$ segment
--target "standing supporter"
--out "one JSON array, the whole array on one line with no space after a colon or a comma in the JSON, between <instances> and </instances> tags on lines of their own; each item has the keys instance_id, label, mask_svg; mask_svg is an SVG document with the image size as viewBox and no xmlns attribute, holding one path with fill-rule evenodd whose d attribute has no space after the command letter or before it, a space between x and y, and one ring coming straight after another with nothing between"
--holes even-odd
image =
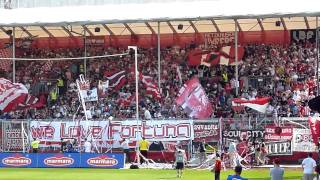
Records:
<instances>
[{"instance_id":1,"label":"standing supporter","mask_svg":"<svg viewBox=\"0 0 320 180\"><path fill-rule=\"evenodd\" d=\"M90 142L86 139L85 138L84 148L84 152L87 153L91 153L92 146L91 142Z\"/></svg>"},{"instance_id":2,"label":"standing supporter","mask_svg":"<svg viewBox=\"0 0 320 180\"><path fill-rule=\"evenodd\" d=\"M180 149L179 148L175 154L175 161L177 172L177 177L180 178L181 178L183 173L184 165L186 163L186 159L185 156L186 158L184 151Z\"/></svg>"},{"instance_id":3,"label":"standing supporter","mask_svg":"<svg viewBox=\"0 0 320 180\"><path fill-rule=\"evenodd\" d=\"M148 157L149 142L143 137L141 142L139 143L139 147L141 155L145 157L140 158L140 163L143 164ZM148 163L147 161L146 163Z\"/></svg>"},{"instance_id":4,"label":"standing supporter","mask_svg":"<svg viewBox=\"0 0 320 180\"><path fill-rule=\"evenodd\" d=\"M242 167L240 166L236 166L234 170L235 172L235 174L233 175L229 175L227 179L228 180L247 180L249 179L243 178L240 176L242 172Z\"/></svg>"},{"instance_id":5,"label":"standing supporter","mask_svg":"<svg viewBox=\"0 0 320 180\"><path fill-rule=\"evenodd\" d=\"M270 172L271 180L283 180L284 170L283 168L280 168L280 162L279 158L276 158L276 160L275 158L273 162L274 166L274 167L270 169Z\"/></svg>"},{"instance_id":6,"label":"standing supporter","mask_svg":"<svg viewBox=\"0 0 320 180\"><path fill-rule=\"evenodd\" d=\"M306 158L302 161L303 175L303 180L313 180L315 167L316 167L316 163L314 159L312 157L312 153L309 153L307 158Z\"/></svg>"},{"instance_id":7,"label":"standing supporter","mask_svg":"<svg viewBox=\"0 0 320 180\"><path fill-rule=\"evenodd\" d=\"M215 176L215 180L220 180L220 174L222 167L222 162L220 158L220 156L221 155L217 154L214 167L213 169Z\"/></svg>"},{"instance_id":8,"label":"standing supporter","mask_svg":"<svg viewBox=\"0 0 320 180\"><path fill-rule=\"evenodd\" d=\"M40 141L35 138L34 138L32 142L31 141L32 151L34 153L38 153L39 145Z\"/></svg>"}]
</instances>

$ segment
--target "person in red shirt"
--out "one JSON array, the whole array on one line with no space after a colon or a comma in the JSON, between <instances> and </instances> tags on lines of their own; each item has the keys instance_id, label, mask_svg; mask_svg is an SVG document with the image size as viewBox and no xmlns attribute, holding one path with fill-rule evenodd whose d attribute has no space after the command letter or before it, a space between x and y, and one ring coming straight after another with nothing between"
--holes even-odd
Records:
<instances>
[{"instance_id":1,"label":"person in red shirt","mask_svg":"<svg viewBox=\"0 0 320 180\"><path fill-rule=\"evenodd\" d=\"M220 180L220 176L221 166L221 161L220 156L221 155L217 154L214 167L212 171L214 171L215 175L215 180Z\"/></svg>"}]
</instances>

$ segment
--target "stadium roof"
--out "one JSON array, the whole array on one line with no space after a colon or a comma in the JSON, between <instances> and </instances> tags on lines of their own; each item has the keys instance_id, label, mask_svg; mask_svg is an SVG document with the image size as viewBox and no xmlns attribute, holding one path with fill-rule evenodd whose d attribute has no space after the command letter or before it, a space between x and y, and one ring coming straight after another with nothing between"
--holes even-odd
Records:
<instances>
[{"instance_id":1,"label":"stadium roof","mask_svg":"<svg viewBox=\"0 0 320 180\"><path fill-rule=\"evenodd\" d=\"M277 0L260 1L256 0L213 0L211 1L178 1L162 3L117 4L112 4L96 6L53 7L6 9L0 9L0 38L6 38L10 37L6 33L12 26L16 26L16 37L53 37L80 36L84 30L91 36L105 35L155 34L157 31L158 21L161 22L160 27L160 33L184 33L207 32L224 32L233 31L236 24L240 31L282 30L299 29L312 29L316 28L316 16L320 16L320 0L291 1ZM96 27L100 27L100 32L94 32ZM183 25L183 29L178 29L179 24ZM280 26L275 25L277 21L279 22Z\"/></svg>"}]
</instances>

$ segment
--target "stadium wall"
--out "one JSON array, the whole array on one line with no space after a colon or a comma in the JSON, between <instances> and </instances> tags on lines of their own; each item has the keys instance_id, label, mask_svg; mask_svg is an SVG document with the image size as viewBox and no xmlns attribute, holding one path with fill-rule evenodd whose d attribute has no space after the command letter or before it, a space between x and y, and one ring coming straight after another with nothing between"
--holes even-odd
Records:
<instances>
[{"instance_id":1,"label":"stadium wall","mask_svg":"<svg viewBox=\"0 0 320 180\"><path fill-rule=\"evenodd\" d=\"M129 45L136 45L139 47L147 48L152 47L157 47L157 34L141 34L137 35L131 35L109 36L111 35L90 37L94 39L99 39L103 41L103 44L99 44L100 46L107 47L125 47L125 48ZM285 45L290 43L290 31L278 30L271 31L261 31L239 32L239 43L242 44L254 43L263 44L283 44ZM41 37L34 40L31 47L38 48L67 48L84 47L84 42L83 37L76 36L78 37ZM171 46L178 45L182 47L189 45L190 43L201 44L205 44L205 33L188 33L182 34L176 33L178 34L161 34L161 47L166 47ZM10 39L0 39L0 48L5 47L6 43L10 42Z\"/></svg>"}]
</instances>

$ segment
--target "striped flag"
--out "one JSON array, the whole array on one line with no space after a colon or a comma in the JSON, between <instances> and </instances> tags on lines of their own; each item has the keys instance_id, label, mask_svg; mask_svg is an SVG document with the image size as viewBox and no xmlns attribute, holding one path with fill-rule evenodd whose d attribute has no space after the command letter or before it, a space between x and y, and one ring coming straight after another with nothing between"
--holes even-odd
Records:
<instances>
[{"instance_id":1,"label":"striped flag","mask_svg":"<svg viewBox=\"0 0 320 180\"><path fill-rule=\"evenodd\" d=\"M127 82L127 72L123 70L121 71L107 72L103 75L108 79L109 83L108 87L113 90L116 91L120 90Z\"/></svg>"},{"instance_id":2,"label":"striped flag","mask_svg":"<svg viewBox=\"0 0 320 180\"><path fill-rule=\"evenodd\" d=\"M22 84L18 83L13 83L10 81L6 79L2 78L0 78L0 111L7 112L14 110L18 104L23 102L28 93L28 91L26 87Z\"/></svg>"},{"instance_id":3,"label":"striped flag","mask_svg":"<svg viewBox=\"0 0 320 180\"><path fill-rule=\"evenodd\" d=\"M248 107L262 113L265 113L270 100L270 97L263 97L261 98L257 98L252 100L248 100L239 98L233 98L232 103L232 108L236 111L243 109L244 105L246 107Z\"/></svg>"},{"instance_id":4,"label":"striped flag","mask_svg":"<svg viewBox=\"0 0 320 180\"><path fill-rule=\"evenodd\" d=\"M46 62L43 66L43 71L47 72L50 71L51 71L53 63L54 62L50 60Z\"/></svg>"},{"instance_id":5,"label":"striped flag","mask_svg":"<svg viewBox=\"0 0 320 180\"><path fill-rule=\"evenodd\" d=\"M2 59L0 59L0 69L7 71L11 70L10 69L11 63L12 65L12 60ZM10 48L6 48L4 49L0 49L0 58L12 58L12 49Z\"/></svg>"},{"instance_id":6,"label":"striped flag","mask_svg":"<svg viewBox=\"0 0 320 180\"><path fill-rule=\"evenodd\" d=\"M149 76L145 76L141 74L139 74L139 78L142 82L144 85L146 89L146 94L148 94L152 96L158 100L162 99L161 98L160 90L159 89L156 83L153 82L153 78Z\"/></svg>"}]
</instances>

